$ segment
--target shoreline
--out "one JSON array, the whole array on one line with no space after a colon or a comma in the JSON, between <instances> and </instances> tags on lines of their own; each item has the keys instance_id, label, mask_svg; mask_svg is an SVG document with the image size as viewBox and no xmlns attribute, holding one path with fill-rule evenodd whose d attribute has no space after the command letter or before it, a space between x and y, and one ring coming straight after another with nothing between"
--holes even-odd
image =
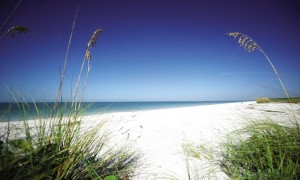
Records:
<instances>
[{"instance_id":1,"label":"shoreline","mask_svg":"<svg viewBox=\"0 0 300 180\"><path fill-rule=\"evenodd\" d=\"M108 143L108 146L113 147L122 143L132 145L132 149L142 154L142 160L145 165L138 176L134 179L158 179L162 176L166 175L168 176L172 175L180 179L187 179L187 173L185 165L184 155L182 151L182 144L188 142L196 144L205 144L214 146L222 142L228 133L243 126L249 120L259 120L267 117L285 124L289 121L289 113L290 104L286 103L278 103L258 104L253 100L248 102L239 102L176 108L148 110L129 112L119 112L104 114L82 116L82 125L83 129L87 129L92 128L94 124L102 121L106 121L105 128L111 132L113 141ZM300 104L292 104L293 110L299 118L300 114ZM1 133L7 123L0 122ZM226 178L223 173L217 173L217 176ZM29 121L31 125L35 121Z\"/></svg>"},{"instance_id":2,"label":"shoreline","mask_svg":"<svg viewBox=\"0 0 300 180\"><path fill-rule=\"evenodd\" d=\"M235 103L238 101L144 101L146 102L140 101L142 102L84 102L83 110L87 105L88 109L82 116L87 116L103 114L134 112L153 110L168 109L178 108L193 107L209 105L226 104L231 103ZM35 103L30 101L29 103L25 103L29 108L32 112L27 113L27 119L38 119L37 113L35 112L36 104L39 110L40 110L41 116L40 118L46 117L50 115L52 110L53 102L39 102ZM10 120L11 122L15 121L19 121L21 117L19 109L14 102L10 110ZM0 113L4 115L7 111L9 103L0 103ZM5 120L1 119L0 122L8 122L6 117ZM65 103L70 104L70 102L64 102ZM66 117L68 115L63 115ZM248 101L243 101L246 102Z\"/></svg>"}]
</instances>

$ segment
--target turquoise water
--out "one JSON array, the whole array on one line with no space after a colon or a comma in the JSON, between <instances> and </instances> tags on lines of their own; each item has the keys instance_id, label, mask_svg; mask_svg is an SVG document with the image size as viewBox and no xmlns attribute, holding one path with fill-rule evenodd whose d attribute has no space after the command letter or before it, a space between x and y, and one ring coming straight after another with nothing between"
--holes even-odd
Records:
<instances>
[{"instance_id":1,"label":"turquoise water","mask_svg":"<svg viewBox=\"0 0 300 180\"><path fill-rule=\"evenodd\" d=\"M83 106L89 105L90 106L84 114L87 115L101 114L117 112L128 112L146 110L164 109L171 108L184 107L188 107L206 105L218 104L229 103L233 101L181 101L179 102L101 102L83 103ZM21 119L21 113L25 107L26 110L26 119L33 119L38 117L36 111L35 104L37 106L41 117L47 117L51 116L52 109L55 103L52 102L47 102L43 103L17 103L0 103L0 122L8 121L8 119L11 121L17 121ZM70 105L70 103L67 104ZM24 117L24 112L23 115Z\"/></svg>"}]
</instances>

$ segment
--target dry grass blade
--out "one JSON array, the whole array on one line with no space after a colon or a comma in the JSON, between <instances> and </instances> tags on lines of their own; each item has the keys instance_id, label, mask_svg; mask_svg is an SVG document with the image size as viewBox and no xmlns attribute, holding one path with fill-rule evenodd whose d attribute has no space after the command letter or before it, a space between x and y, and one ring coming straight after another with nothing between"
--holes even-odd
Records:
<instances>
[{"instance_id":1,"label":"dry grass blade","mask_svg":"<svg viewBox=\"0 0 300 180\"><path fill-rule=\"evenodd\" d=\"M72 29L70 35L68 44L65 57L64 62L63 70L61 75L59 88L55 102L54 107L54 112L57 109L59 100L60 98L62 102L62 87L65 76L66 69L67 65L67 63L69 52L70 47L76 23L78 14L79 13L80 5L79 3L75 13L73 22Z\"/></svg>"}]
</instances>

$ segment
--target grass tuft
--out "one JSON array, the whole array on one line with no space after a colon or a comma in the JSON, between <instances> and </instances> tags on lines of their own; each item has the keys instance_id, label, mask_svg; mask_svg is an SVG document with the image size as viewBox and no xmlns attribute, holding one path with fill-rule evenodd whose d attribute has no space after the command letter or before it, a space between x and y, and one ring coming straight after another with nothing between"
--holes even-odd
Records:
<instances>
[{"instance_id":1,"label":"grass tuft","mask_svg":"<svg viewBox=\"0 0 300 180\"><path fill-rule=\"evenodd\" d=\"M231 179L300 179L300 126L299 119L293 119L289 125L283 125L268 119L265 120L249 120L247 124L244 125L244 127L232 132L225 138L224 143L211 145L205 144L184 144L182 148L184 153L186 168L188 179L213 179L226 178L225 175Z\"/></svg>"},{"instance_id":2,"label":"grass tuft","mask_svg":"<svg viewBox=\"0 0 300 180\"><path fill-rule=\"evenodd\" d=\"M182 145L187 175L188 179L191 180L212 179L216 179L218 174L219 170L218 164L216 160L216 153L215 148L207 144L197 144L185 142Z\"/></svg>"},{"instance_id":3,"label":"grass tuft","mask_svg":"<svg viewBox=\"0 0 300 180\"><path fill-rule=\"evenodd\" d=\"M112 145L111 138L111 133L104 128L106 122L99 120L95 124L90 121L83 125L83 115L87 110L89 106L82 105L83 98L88 76L91 68L90 62L91 58L90 49L95 46L97 37L102 30L98 29L94 32L88 43L71 102L67 103L62 102L62 88L64 76L66 68L68 52L72 37L78 11L77 9L75 16L65 59L63 73L61 77L58 93L55 102L54 107L49 107L48 111L50 115L43 116L41 112L44 111L34 102L29 104L23 96L17 96L10 90L10 96L20 113L19 121L14 123L10 122L11 104L9 106L7 112L0 116L2 118L7 118L7 125L4 132L0 134L0 179L76 179L123 180L131 179L135 174L135 169L138 167L139 157L136 152L131 150L131 146L118 143L118 146ZM83 70L85 61L89 61L84 81L81 80L81 74ZM28 30L20 27L12 29L19 33ZM81 95L78 99L78 91L80 85L81 87ZM34 113L35 120L30 121L28 120Z\"/></svg>"},{"instance_id":4,"label":"grass tuft","mask_svg":"<svg viewBox=\"0 0 300 180\"><path fill-rule=\"evenodd\" d=\"M91 124L89 128L83 128L81 113L76 112L71 116L64 115L70 106L64 104L60 104L55 117L50 116L46 119L40 117L33 121L29 121L25 119L16 123L8 123L7 131L1 135L0 146L0 179L66 179L109 179L113 176L119 179L126 179L134 176L134 171L138 164L139 157L128 145L120 146L117 148L109 148L108 144L111 140L110 136L111 132L105 130L105 122L101 121ZM17 103L23 115L28 112L29 103ZM82 107L81 112L86 111L85 107ZM53 109L49 107L49 110Z\"/></svg>"},{"instance_id":5,"label":"grass tuft","mask_svg":"<svg viewBox=\"0 0 300 180\"><path fill-rule=\"evenodd\" d=\"M264 120L266 121L253 122L246 126L245 128L235 131L230 138L228 138L224 146L224 150L219 161L222 169L230 178L245 179L300 179L300 127L298 122L291 127L280 125L279 124L269 120Z\"/></svg>"}]
</instances>

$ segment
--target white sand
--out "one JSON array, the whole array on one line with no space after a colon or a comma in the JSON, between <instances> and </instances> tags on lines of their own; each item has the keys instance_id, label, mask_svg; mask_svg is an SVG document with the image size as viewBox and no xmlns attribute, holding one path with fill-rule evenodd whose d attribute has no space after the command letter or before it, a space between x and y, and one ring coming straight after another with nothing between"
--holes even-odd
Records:
<instances>
[{"instance_id":1,"label":"white sand","mask_svg":"<svg viewBox=\"0 0 300 180\"><path fill-rule=\"evenodd\" d=\"M109 119L111 125L110 129L114 131L119 142L133 142L135 148L143 154L144 162L146 167L136 179L162 179L162 176L168 176L173 175L178 179L188 179L185 164L184 156L182 152L182 143L187 142L201 143L209 145L218 143L224 140L226 134L233 130L242 126L245 121L249 118L258 120L267 117L283 122L287 122L289 118L288 113L291 108L289 104L278 103L262 104L258 104L254 102L242 102L237 103L233 103L192 107L166 109L118 113L107 114L100 116L94 116L92 118ZM293 109L300 111L300 105L293 105ZM227 176L217 173L219 179L223 179Z\"/></svg>"},{"instance_id":2,"label":"white sand","mask_svg":"<svg viewBox=\"0 0 300 180\"><path fill-rule=\"evenodd\" d=\"M89 126L91 121L106 120L109 122L107 128L114 132L114 142L112 145L124 143L132 143L134 149L143 154L143 161L144 165L136 179L163 179L163 175L169 177L173 175L178 179L188 179L185 164L184 156L182 152L182 143L187 142L200 143L209 145L213 144L215 145L223 141L226 134L233 130L242 126L245 121L249 118L258 120L267 117L283 122L288 122L291 105L282 103L258 104L254 102L242 102L237 103L232 103L191 107L130 112L124 112L98 115L86 116L83 121L83 126ZM292 107L299 118L300 106L299 104ZM217 172L218 179L226 179L226 175ZM0 126L2 131L3 123Z\"/></svg>"}]
</instances>

